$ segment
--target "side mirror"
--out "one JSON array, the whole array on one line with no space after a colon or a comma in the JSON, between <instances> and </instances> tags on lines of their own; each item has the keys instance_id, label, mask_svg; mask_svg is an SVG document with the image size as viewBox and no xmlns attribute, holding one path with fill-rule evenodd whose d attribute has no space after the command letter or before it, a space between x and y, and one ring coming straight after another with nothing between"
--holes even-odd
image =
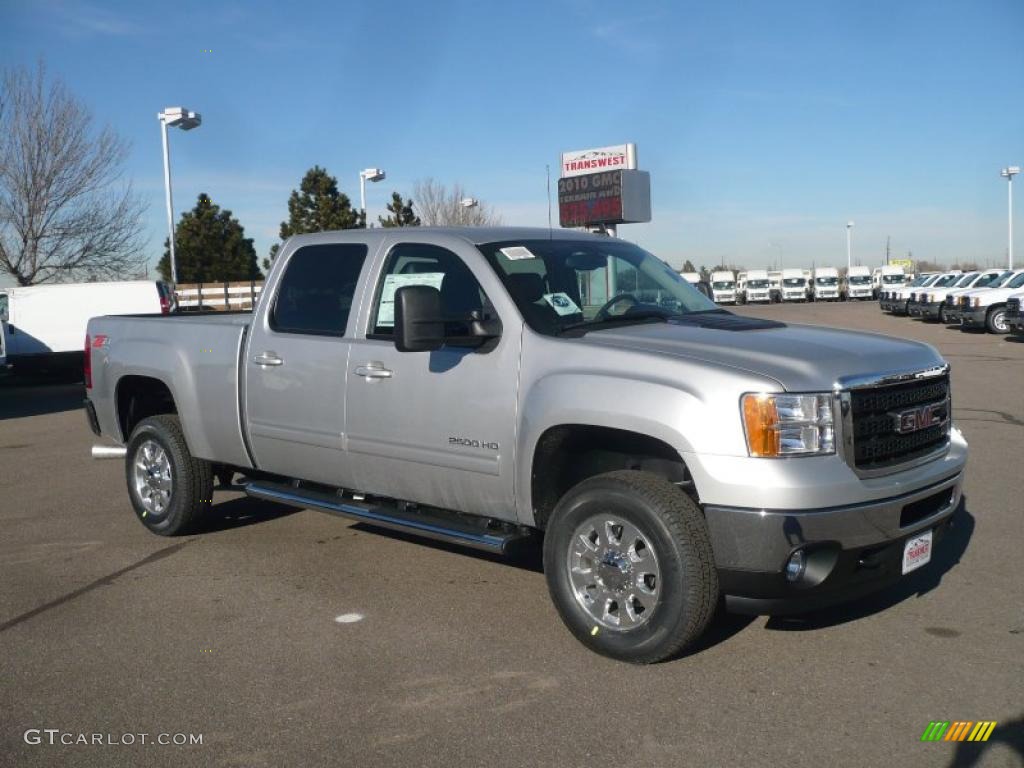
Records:
<instances>
[{"instance_id":1,"label":"side mirror","mask_svg":"<svg viewBox=\"0 0 1024 768\"><path fill-rule=\"evenodd\" d=\"M395 293L394 320L394 343L398 352L434 351L441 348L445 341L445 326L442 314L440 292L435 288L423 285L413 285L399 288Z\"/></svg>"}]
</instances>

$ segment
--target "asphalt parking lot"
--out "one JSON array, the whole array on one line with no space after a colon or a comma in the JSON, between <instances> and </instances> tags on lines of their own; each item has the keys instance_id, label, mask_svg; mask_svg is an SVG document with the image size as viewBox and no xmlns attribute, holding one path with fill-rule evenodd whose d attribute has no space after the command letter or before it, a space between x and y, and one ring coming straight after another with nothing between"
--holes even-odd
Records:
<instances>
[{"instance_id":1,"label":"asphalt parking lot","mask_svg":"<svg viewBox=\"0 0 1024 768\"><path fill-rule=\"evenodd\" d=\"M205 534L178 539L154 537L136 522L129 506L120 461L92 461L79 385L0 382L0 765L337 766L1024 765L1024 510L1021 469L1024 452L1024 342L881 315L874 303L740 308L740 313L880 332L934 343L952 364L955 419L972 446L963 508L928 568L907 577L895 591L797 620L720 616L702 645L678 661L638 668L597 657L576 643L555 615L534 550L509 562L404 537L322 515L224 495ZM202 745L114 744L25 744L27 729L120 737L124 734L202 734ZM998 721L985 744L921 743L922 731L933 720Z\"/></svg>"}]
</instances>

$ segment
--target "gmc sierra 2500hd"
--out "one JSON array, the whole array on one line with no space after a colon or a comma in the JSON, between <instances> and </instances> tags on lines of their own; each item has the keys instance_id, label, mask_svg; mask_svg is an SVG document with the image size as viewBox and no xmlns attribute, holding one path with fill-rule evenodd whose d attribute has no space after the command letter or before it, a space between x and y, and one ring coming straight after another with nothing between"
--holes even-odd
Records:
<instances>
[{"instance_id":1,"label":"gmc sierra 2500hd","mask_svg":"<svg viewBox=\"0 0 1024 768\"><path fill-rule=\"evenodd\" d=\"M89 323L86 350L87 412L93 430L119 445L94 447L94 453L124 457L129 498L142 525L161 536L189 533L209 507L215 479L241 477L247 494L499 552L519 537L544 531L544 565L550 594L564 622L579 640L599 653L634 662L653 662L677 653L701 634L722 597L731 609L763 613L801 612L882 588L926 563L959 502L968 446L952 422L948 366L931 346L888 337L746 318L718 308L659 259L627 242L563 229L417 229L332 232L293 237L282 247L253 314L99 317Z\"/></svg>"}]
</instances>

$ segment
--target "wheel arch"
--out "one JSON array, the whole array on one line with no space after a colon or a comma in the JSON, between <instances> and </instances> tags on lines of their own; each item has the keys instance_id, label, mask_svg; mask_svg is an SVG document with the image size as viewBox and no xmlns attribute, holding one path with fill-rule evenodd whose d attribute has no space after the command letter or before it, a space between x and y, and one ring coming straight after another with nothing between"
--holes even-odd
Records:
<instances>
[{"instance_id":1,"label":"wheel arch","mask_svg":"<svg viewBox=\"0 0 1024 768\"><path fill-rule=\"evenodd\" d=\"M579 423L564 423L548 427L538 438L530 460L529 489L530 509L533 525L544 529L557 503L568 490L590 477L618 470L635 470L647 472L665 478L698 501L692 477L679 451L665 440L645 433L623 428Z\"/></svg>"},{"instance_id":2,"label":"wheel arch","mask_svg":"<svg viewBox=\"0 0 1024 768\"><path fill-rule=\"evenodd\" d=\"M143 419L154 415L178 413L177 405L170 387L161 379L153 376L130 374L119 378L115 387L115 414L123 442L127 443L135 426Z\"/></svg>"}]
</instances>

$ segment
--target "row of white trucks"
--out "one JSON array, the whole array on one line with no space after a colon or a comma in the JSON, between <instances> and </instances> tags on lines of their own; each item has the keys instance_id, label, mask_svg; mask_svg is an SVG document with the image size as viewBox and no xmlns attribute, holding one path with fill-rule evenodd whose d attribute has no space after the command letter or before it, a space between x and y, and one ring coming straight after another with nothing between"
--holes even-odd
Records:
<instances>
[{"instance_id":1,"label":"row of white trucks","mask_svg":"<svg viewBox=\"0 0 1024 768\"><path fill-rule=\"evenodd\" d=\"M901 266L888 266L871 269L865 266L854 266L845 274L830 266L812 269L787 268L780 271L760 270L747 270L736 273L729 269L711 272L710 291L712 299L719 304L767 303L788 302L866 300L874 299L882 291L894 286L902 286L907 278ZM700 279L699 274L683 272L683 277L696 284Z\"/></svg>"},{"instance_id":2,"label":"row of white trucks","mask_svg":"<svg viewBox=\"0 0 1024 768\"><path fill-rule=\"evenodd\" d=\"M906 285L881 292L879 296L880 309L885 312L939 322L963 329L982 329L990 333L1024 335L1024 269L1009 269L995 268L985 270L934 272L920 274Z\"/></svg>"}]
</instances>

